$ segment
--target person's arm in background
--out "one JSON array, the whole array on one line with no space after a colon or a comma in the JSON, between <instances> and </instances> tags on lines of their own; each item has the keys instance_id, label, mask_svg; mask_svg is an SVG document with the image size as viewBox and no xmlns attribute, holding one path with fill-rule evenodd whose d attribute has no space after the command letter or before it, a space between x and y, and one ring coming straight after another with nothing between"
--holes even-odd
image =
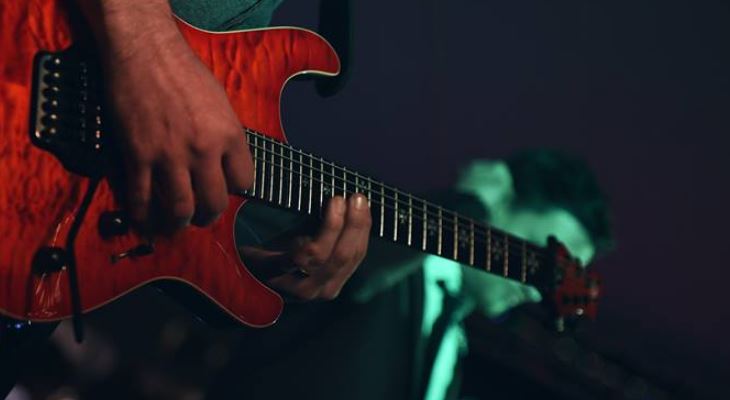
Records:
<instances>
[{"instance_id":1,"label":"person's arm in background","mask_svg":"<svg viewBox=\"0 0 730 400\"><path fill-rule=\"evenodd\" d=\"M188 46L178 28L168 0L76 0L92 29L102 58L110 103L114 108L117 126L115 130L124 163L128 211L135 222L141 225L148 224L152 200L159 202L164 225L171 230L179 230L191 223L202 226L212 223L228 206L228 194L240 193L251 185L253 178L253 164L239 121L230 104L224 89ZM287 252L280 254L261 252L248 255L265 263L287 263L286 268L307 268L312 274L311 279L277 279L267 283L291 296L302 299L333 298L363 258L367 247L370 217L359 196L347 203L340 197L331 201L319 233L307 242L296 240Z\"/></svg>"}]
</instances>

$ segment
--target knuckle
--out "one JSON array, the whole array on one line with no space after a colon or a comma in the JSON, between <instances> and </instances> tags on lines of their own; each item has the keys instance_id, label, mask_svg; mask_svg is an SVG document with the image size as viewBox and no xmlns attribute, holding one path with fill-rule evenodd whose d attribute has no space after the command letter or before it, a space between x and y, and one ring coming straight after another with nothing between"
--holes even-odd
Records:
<instances>
[{"instance_id":1,"label":"knuckle","mask_svg":"<svg viewBox=\"0 0 730 400\"><path fill-rule=\"evenodd\" d=\"M189 151L193 157L198 159L211 157L215 155L218 146L216 146L215 142L205 137L198 137L190 142L188 146Z\"/></svg>"}]
</instances>

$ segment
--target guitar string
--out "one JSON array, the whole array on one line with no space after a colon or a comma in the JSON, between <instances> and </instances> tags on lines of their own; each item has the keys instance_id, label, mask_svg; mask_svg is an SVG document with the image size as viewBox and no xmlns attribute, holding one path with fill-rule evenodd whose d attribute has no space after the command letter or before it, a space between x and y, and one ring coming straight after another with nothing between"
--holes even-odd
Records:
<instances>
[{"instance_id":1,"label":"guitar string","mask_svg":"<svg viewBox=\"0 0 730 400\"><path fill-rule=\"evenodd\" d=\"M541 246L503 231L499 229L488 226L481 222L465 216L459 216L455 219L448 218L444 218L444 215L452 214L456 215L456 212L436 206L442 210L442 215L441 220L453 226L458 218L459 224L466 223L474 223L475 228L481 229L482 231L475 230L475 234L481 235L489 235L488 230L495 234L509 237L511 242L525 242L527 246L532 247L536 250L543 250L545 246ZM311 166L294 159L284 156L269 148L255 144L251 144L251 146L277 157L290 161L286 164L294 164L314 170ZM329 172L319 169L316 175L323 175L330 179L334 179L336 183L346 183L351 186L365 189L361 183L342 178ZM379 196L390 200L397 201L399 205L413 209L413 206L404 200L396 199L394 197L386 195ZM272 164L277 168L299 175L296 170L291 170L287 167L283 167L270 160L264 158L262 161ZM427 215L435 219L439 218L438 213L427 210ZM421 221L420 211L424 208L419 208L417 213L411 216ZM427 203L415 197L407 195L418 203ZM330 187L332 182L320 182L318 178L316 181ZM392 207L390 207L386 204L389 210L396 210ZM521 243L515 243L513 244L521 246ZM374 192L369 190L371 194ZM337 187L332 189L338 189Z\"/></svg>"},{"instance_id":2,"label":"guitar string","mask_svg":"<svg viewBox=\"0 0 730 400\"><path fill-rule=\"evenodd\" d=\"M320 164L329 166L332 170L336 169L340 170L345 178L341 178L334 174L323 169L314 169L314 171L340 182L346 183L358 187L362 186L357 183L348 179L346 174L355 175L358 180L362 178L368 183L374 184L403 195L410 199L429 207L439 209L443 212L441 216L426 208L427 215L435 218L439 218L444 222L452 224L456 223L456 219L460 219L468 223L472 223L477 227L481 227L485 232L474 232L484 234L489 230L494 234L501 235L510 239L518 241L524 241L528 247L532 247L534 251L542 251L544 247L531 242L466 216L459 215L455 212L421 198L419 198L366 176L361 175L356 172L350 171L333 163L314 156L286 144L265 136L260 133L246 128L250 135L263 139L269 143L283 149L298 153L301 156L307 156L311 162L316 162ZM272 149L267 149L265 145L261 146L254 144L257 147L271 154L296 164L312 169L312 167L300 161L281 154ZM405 200L398 199L389 195L381 196L393 201L404 207L412 208L414 207ZM444 215L454 214L456 218L444 218Z\"/></svg>"},{"instance_id":3,"label":"guitar string","mask_svg":"<svg viewBox=\"0 0 730 400\"><path fill-rule=\"evenodd\" d=\"M280 148L286 149L299 155L308 157L309 161L325 164L333 169L336 169L342 172L345 177L348 172L352 175L352 172L331 162L318 157L266 136L261 133L251 129L245 128L248 134L264 140ZM403 191L397 188L390 186L366 176L355 173L358 178L363 178L368 182L372 184L379 185L384 188L418 201L432 208L440 209L449 213L456 213L446 209L439 205L417 197ZM268 150L264 145L263 148L264 150L293 162L300 163L297 160L282 156L273 150ZM490 227L494 232L508 236L512 236L507 233L495 228ZM468 217L461 217L476 224L482 224ZM328 175L329 178L334 175L321 169L318 171ZM400 201L400 204L407 205L408 202ZM334 174L335 179L343 179L338 177ZM349 183L355 184L351 180ZM303 165L308 167L307 163Z\"/></svg>"},{"instance_id":4,"label":"guitar string","mask_svg":"<svg viewBox=\"0 0 730 400\"><path fill-rule=\"evenodd\" d=\"M342 192L344 185L339 186L335 184L333 188L329 180L333 180L337 183L348 184L353 187L368 189L358 182L343 178L321 169L317 169L312 166L306 164L290 158L284 157L274 151L264 147L254 145L253 147L260 149L271 155L290 161L286 164L292 164L305 167L312 170L312 180L322 184L328 188L332 187L333 193L336 193L338 188ZM452 225L472 222L476 227L481 228L485 232L479 232L475 231L475 233L486 234L486 230L490 230L494 233L506 236L511 235L496 228L485 225L481 222L469 217L459 215L457 218L448 218L447 215L458 215L458 213L438 206L442 211L441 217L435 212L426 209L427 215L436 219L440 218L442 222ZM396 202L401 206L419 210L424 210L424 208L415 208L405 200L397 199L387 194L372 190L372 188L366 191L371 195L374 193L381 196L374 196L373 199L382 198ZM287 165L280 165L273 160L264 158L259 160L284 171L299 175L305 176L294 169L290 169ZM328 181L315 179L315 174L324 176L329 179ZM418 203L426 203L415 197L411 198ZM420 219L422 213L415 213L412 216ZM365 191L350 192L348 189L347 194L364 193ZM391 210L396 210L388 203L383 203ZM520 238L514 237L515 240L525 240ZM536 246L535 244L525 241L529 244ZM285 178L282 174L281 178Z\"/></svg>"},{"instance_id":5,"label":"guitar string","mask_svg":"<svg viewBox=\"0 0 730 400\"><path fill-rule=\"evenodd\" d=\"M510 255L521 256L523 251L530 251L535 257L545 259L549 257L543 253L545 248L511 235L508 243ZM476 243L477 239L483 246L478 247L480 250L489 243L487 243L488 234L485 229L491 229L494 233L494 228L486 228L483 224L475 223L474 227L484 229L484 232L474 230L474 238ZM271 160L258 160L264 163L277 168L280 170L292 173L292 175L305 176L297 171L284 167ZM503 248L504 239L499 239L491 238L491 249L499 249ZM311 180L317 184L330 185L330 181L325 181L313 176ZM452 227L442 226L442 232L453 235L455 231ZM265 201L265 191L256 195L251 195L250 189L247 194L254 198L259 197ZM421 217L412 212L411 218L419 222L423 223ZM383 202L383 207L389 211L395 211L395 208ZM380 205L381 202L374 198L370 198L371 204ZM460 232L465 232L465 236L470 236L466 229ZM525 249L522 248L523 241L525 244ZM450 220L451 224L452 226L454 220ZM354 195L354 192L349 193ZM317 199L320 197L317 194Z\"/></svg>"},{"instance_id":6,"label":"guitar string","mask_svg":"<svg viewBox=\"0 0 730 400\"><path fill-rule=\"evenodd\" d=\"M540 254L545 251L545 247L536 244L494 228L488 227L482 223L466 217L460 217L465 222L473 222L475 228L481 229L474 231L475 239L479 239L486 245L487 235L501 235L508 238L510 248L516 248L522 251L522 243L524 242L526 248L523 250L529 250L533 253ZM310 178L302 174L297 171L281 165L272 160L264 159L258 159L261 161L283 171L289 172L294 175ZM317 174L333 178L337 181L342 182L342 178L333 175L322 170L318 170ZM312 181L329 188L332 182L321 180L312 176ZM264 147L254 146L272 155L282 158L280 154ZM422 222L421 213L411 213L411 219ZM503 239L498 238L492 242L495 248L502 246ZM449 227L443 227L442 230L452 234L456 231ZM384 202L384 207L390 211L395 211L395 208ZM445 219L447 225L454 225L456 221L453 219ZM470 229L465 228L459 231L466 235L470 235ZM382 204L375 197L370 199L371 203ZM408 206L408 203L399 200L400 205ZM434 219L438 218L438 214L429 213ZM352 187L361 185L355 185L355 182L349 181ZM393 197L385 196L380 196L393 200ZM298 162L297 165L306 166ZM450 213L456 213L452 211L445 210ZM355 192L347 192L353 195ZM336 191L333 191L334 195L336 195ZM308 169L311 166L306 165ZM369 191L371 195L374 192ZM444 220L442 216L442 225ZM294 162L294 160L288 160Z\"/></svg>"}]
</instances>

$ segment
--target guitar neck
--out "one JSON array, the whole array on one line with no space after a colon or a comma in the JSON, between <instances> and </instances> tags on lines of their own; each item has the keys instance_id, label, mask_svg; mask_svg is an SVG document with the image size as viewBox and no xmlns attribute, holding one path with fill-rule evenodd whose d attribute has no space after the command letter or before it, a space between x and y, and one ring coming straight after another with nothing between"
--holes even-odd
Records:
<instances>
[{"instance_id":1,"label":"guitar neck","mask_svg":"<svg viewBox=\"0 0 730 400\"><path fill-rule=\"evenodd\" d=\"M246 129L246 135L255 163L255 179L253 187L245 194L280 207L312 215L320 215L329 198L336 196L349 196L358 192L367 197L372 215L372 232L375 236L427 253L453 260L459 263L525 283L531 283L539 273L546 256L546 249L448 209L442 207L341 166L272 139L252 130Z\"/></svg>"}]
</instances>

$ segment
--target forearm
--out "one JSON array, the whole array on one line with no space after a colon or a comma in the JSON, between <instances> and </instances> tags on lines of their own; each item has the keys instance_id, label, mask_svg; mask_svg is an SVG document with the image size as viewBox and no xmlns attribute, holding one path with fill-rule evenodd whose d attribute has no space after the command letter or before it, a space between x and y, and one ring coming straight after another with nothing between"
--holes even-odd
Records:
<instances>
[{"instance_id":1,"label":"forearm","mask_svg":"<svg viewBox=\"0 0 730 400\"><path fill-rule=\"evenodd\" d=\"M182 37L176 25L168 0L76 0L92 31L100 50L106 55L111 55L119 59L126 59L132 56L141 47L163 42L182 40Z\"/></svg>"}]
</instances>

